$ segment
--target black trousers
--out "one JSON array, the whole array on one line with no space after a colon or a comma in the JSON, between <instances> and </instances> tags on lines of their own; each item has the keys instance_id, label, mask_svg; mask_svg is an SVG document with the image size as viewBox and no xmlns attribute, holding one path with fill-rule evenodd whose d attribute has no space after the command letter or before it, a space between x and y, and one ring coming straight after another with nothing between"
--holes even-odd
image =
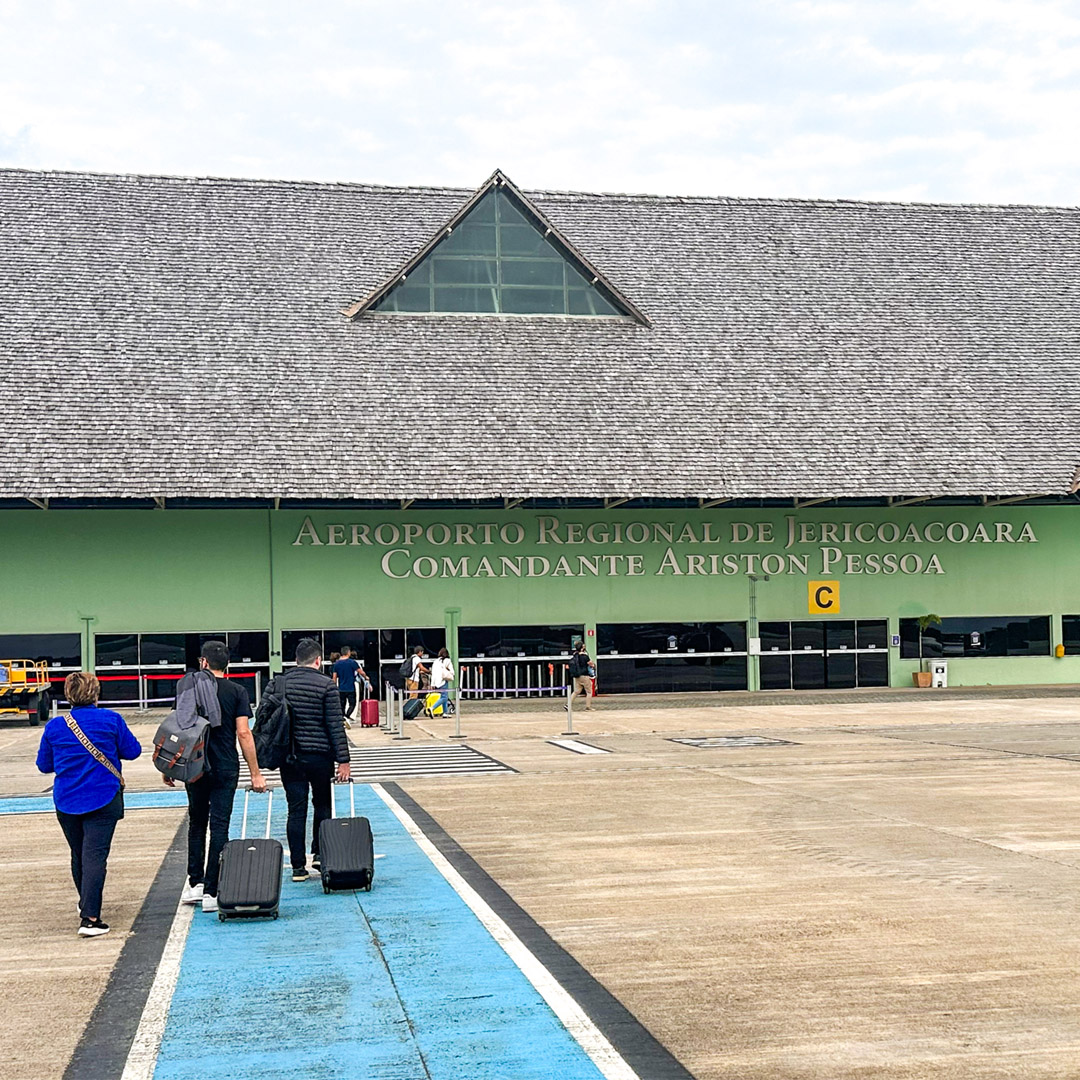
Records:
<instances>
[{"instance_id":1,"label":"black trousers","mask_svg":"<svg viewBox=\"0 0 1080 1080\"><path fill-rule=\"evenodd\" d=\"M69 814L56 810L57 818L71 851L71 868L74 884L79 894L81 916L93 919L100 918L103 888L107 871L107 861L117 822L124 816L122 790L118 790L113 800L102 808L85 814Z\"/></svg>"},{"instance_id":2,"label":"black trousers","mask_svg":"<svg viewBox=\"0 0 1080 1080\"><path fill-rule=\"evenodd\" d=\"M307 858L305 846L309 792L314 811L311 851L315 854L319 854L319 830L322 822L331 816L332 785L336 764L331 757L301 755L295 762L282 764L280 771L281 780L285 790L288 807L287 834L292 868L306 867Z\"/></svg>"},{"instance_id":3,"label":"black trousers","mask_svg":"<svg viewBox=\"0 0 1080 1080\"><path fill-rule=\"evenodd\" d=\"M188 848L188 878L191 885L204 884L204 895L217 896L220 855L229 838L230 821L238 777L209 774L192 783L185 785L189 807ZM209 849L206 844L209 826Z\"/></svg>"},{"instance_id":4,"label":"black trousers","mask_svg":"<svg viewBox=\"0 0 1080 1080\"><path fill-rule=\"evenodd\" d=\"M350 692L339 691L343 716L347 719L352 719L355 711L357 700L357 695L355 689Z\"/></svg>"}]
</instances>

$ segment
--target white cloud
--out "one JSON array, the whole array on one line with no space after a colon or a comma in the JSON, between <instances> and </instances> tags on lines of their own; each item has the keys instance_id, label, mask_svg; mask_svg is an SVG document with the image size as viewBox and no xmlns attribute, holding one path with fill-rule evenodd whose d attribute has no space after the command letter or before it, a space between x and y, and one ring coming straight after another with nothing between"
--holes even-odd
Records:
<instances>
[{"instance_id":1,"label":"white cloud","mask_svg":"<svg viewBox=\"0 0 1080 1080\"><path fill-rule=\"evenodd\" d=\"M253 5L235 0L98 0L91 6L63 0L0 0L0 165L464 185L477 184L498 165L527 187L705 193L1076 203L1080 179L1080 149L1072 132L1080 105L1080 23L1073 4L1038 0L879 0L868 2L637 0L486 2L482 0L414 0L397 8L367 0L329 0L309 10L278 0Z\"/></svg>"}]
</instances>

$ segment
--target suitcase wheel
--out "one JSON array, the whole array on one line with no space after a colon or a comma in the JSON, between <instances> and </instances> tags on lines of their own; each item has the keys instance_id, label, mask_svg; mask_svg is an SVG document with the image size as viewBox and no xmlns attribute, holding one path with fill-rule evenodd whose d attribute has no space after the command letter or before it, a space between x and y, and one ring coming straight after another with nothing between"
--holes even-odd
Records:
<instances>
[{"instance_id":1,"label":"suitcase wheel","mask_svg":"<svg viewBox=\"0 0 1080 1080\"><path fill-rule=\"evenodd\" d=\"M279 912L278 911L274 911L272 915L273 920L277 920L279 916Z\"/></svg>"},{"instance_id":2,"label":"suitcase wheel","mask_svg":"<svg viewBox=\"0 0 1080 1080\"><path fill-rule=\"evenodd\" d=\"M323 889L324 894L329 894L331 890L330 890L329 886L324 883L322 887Z\"/></svg>"},{"instance_id":3,"label":"suitcase wheel","mask_svg":"<svg viewBox=\"0 0 1080 1080\"><path fill-rule=\"evenodd\" d=\"M223 913L219 912L219 921L221 922L225 922L226 920L226 915Z\"/></svg>"}]
</instances>

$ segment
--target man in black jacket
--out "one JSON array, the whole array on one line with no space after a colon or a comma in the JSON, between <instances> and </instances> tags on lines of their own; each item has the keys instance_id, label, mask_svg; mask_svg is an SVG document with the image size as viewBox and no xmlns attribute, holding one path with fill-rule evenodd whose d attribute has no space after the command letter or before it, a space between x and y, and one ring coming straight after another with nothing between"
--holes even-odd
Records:
<instances>
[{"instance_id":1,"label":"man in black jacket","mask_svg":"<svg viewBox=\"0 0 1080 1080\"><path fill-rule=\"evenodd\" d=\"M296 668L281 677L292 720L292 739L296 760L281 765L280 773L288 804L287 834L290 851L293 882L308 880L305 845L309 791L314 810L312 837L313 867L319 869L319 830L322 822L331 816L332 783L336 780L346 783L350 778L349 749L337 687L330 678L321 673L322 648L312 637L299 641L296 652Z\"/></svg>"}]
</instances>

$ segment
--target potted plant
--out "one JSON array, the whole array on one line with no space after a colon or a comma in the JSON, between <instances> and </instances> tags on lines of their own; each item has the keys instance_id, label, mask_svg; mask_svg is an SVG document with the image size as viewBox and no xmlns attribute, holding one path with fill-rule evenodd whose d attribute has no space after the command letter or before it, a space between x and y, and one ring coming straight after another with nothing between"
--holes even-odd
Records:
<instances>
[{"instance_id":1,"label":"potted plant","mask_svg":"<svg viewBox=\"0 0 1080 1080\"><path fill-rule=\"evenodd\" d=\"M922 636L931 625L940 625L942 620L937 614L929 613L919 617L917 621L920 635L920 654ZM921 671L913 672L913 681L915 686L923 688L931 687L932 676L931 671Z\"/></svg>"}]
</instances>

